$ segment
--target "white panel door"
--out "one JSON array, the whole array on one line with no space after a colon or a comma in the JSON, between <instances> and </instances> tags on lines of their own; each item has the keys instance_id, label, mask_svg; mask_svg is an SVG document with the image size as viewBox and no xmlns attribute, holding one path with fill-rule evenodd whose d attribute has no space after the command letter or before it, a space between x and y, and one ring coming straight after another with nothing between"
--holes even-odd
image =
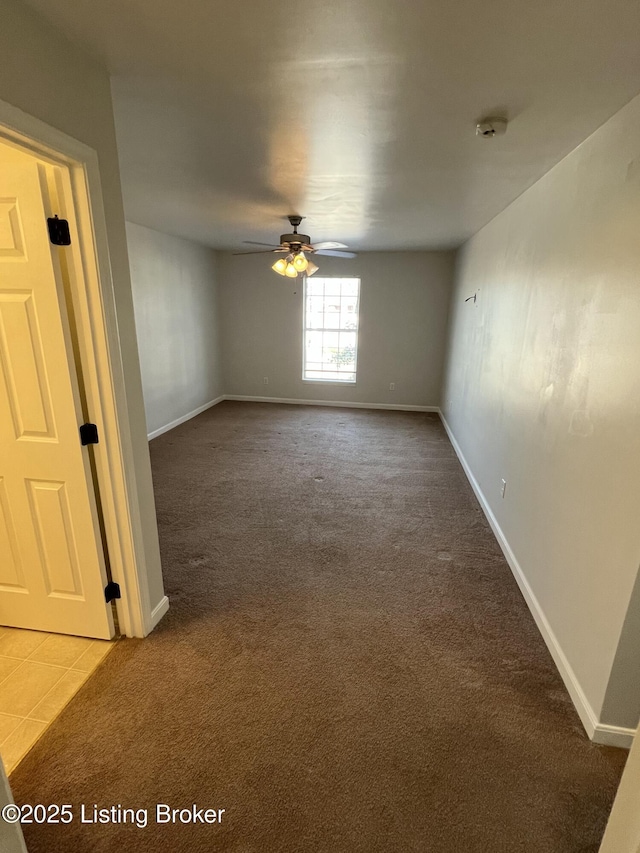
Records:
<instances>
[{"instance_id":1,"label":"white panel door","mask_svg":"<svg viewBox=\"0 0 640 853\"><path fill-rule=\"evenodd\" d=\"M83 419L61 276L48 236L43 197L44 165L23 151L0 142L0 625L110 639L115 634L111 606L105 603L106 570L87 448L81 446L78 429Z\"/></svg>"}]
</instances>

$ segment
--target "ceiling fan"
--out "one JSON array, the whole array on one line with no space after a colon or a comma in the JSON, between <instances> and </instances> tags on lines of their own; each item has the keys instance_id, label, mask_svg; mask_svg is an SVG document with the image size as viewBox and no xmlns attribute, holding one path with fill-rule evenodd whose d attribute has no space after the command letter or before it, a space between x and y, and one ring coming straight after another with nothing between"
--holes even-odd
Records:
<instances>
[{"instance_id":1,"label":"ceiling fan","mask_svg":"<svg viewBox=\"0 0 640 853\"><path fill-rule=\"evenodd\" d=\"M303 273L310 277L319 269L307 256L312 254L345 258L353 258L357 256L354 252L342 251L347 248L345 244L332 241L322 242L312 245L310 235L298 234L298 227L304 217L289 214L288 219L293 229L293 233L281 235L279 246L251 241L243 241L247 244L271 247L267 249L233 253L237 255L264 253L280 253L284 255L273 264L272 269L280 275L294 278Z\"/></svg>"}]
</instances>

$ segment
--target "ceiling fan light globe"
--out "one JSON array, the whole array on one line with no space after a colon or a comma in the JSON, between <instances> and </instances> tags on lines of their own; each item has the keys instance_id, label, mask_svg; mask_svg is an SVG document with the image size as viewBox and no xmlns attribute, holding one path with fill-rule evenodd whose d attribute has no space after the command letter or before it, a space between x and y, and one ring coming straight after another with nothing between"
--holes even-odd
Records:
<instances>
[{"instance_id":1,"label":"ceiling fan light globe","mask_svg":"<svg viewBox=\"0 0 640 853\"><path fill-rule=\"evenodd\" d=\"M298 253L293 260L293 265L298 272L304 272L308 267L309 263L303 252Z\"/></svg>"},{"instance_id":2,"label":"ceiling fan light globe","mask_svg":"<svg viewBox=\"0 0 640 853\"><path fill-rule=\"evenodd\" d=\"M285 274L287 277L294 278L298 277L298 272L293 264L289 263L286 267Z\"/></svg>"},{"instance_id":3,"label":"ceiling fan light globe","mask_svg":"<svg viewBox=\"0 0 640 853\"><path fill-rule=\"evenodd\" d=\"M281 275L286 275L287 263L284 258L280 258L273 264L272 269L277 273Z\"/></svg>"},{"instance_id":4,"label":"ceiling fan light globe","mask_svg":"<svg viewBox=\"0 0 640 853\"><path fill-rule=\"evenodd\" d=\"M313 275L318 271L319 267L312 262L310 260L307 265L306 272L306 276L309 277Z\"/></svg>"}]
</instances>

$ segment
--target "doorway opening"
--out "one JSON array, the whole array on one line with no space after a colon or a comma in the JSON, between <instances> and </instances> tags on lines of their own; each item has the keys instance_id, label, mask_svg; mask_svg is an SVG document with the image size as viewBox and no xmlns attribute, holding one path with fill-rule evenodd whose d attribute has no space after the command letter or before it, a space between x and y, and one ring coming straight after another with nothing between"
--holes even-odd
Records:
<instances>
[{"instance_id":1,"label":"doorway opening","mask_svg":"<svg viewBox=\"0 0 640 853\"><path fill-rule=\"evenodd\" d=\"M75 332L70 347L82 367L84 402L91 422L98 427L99 443L92 448L94 467L91 471L99 490L103 523L102 535L106 543L112 579L120 586L120 597L114 600L120 633L127 637L146 637L169 608L166 596L152 607L149 585L153 581L154 593L158 594L157 573L159 568L149 525L151 508L147 503L145 472L139 472L135 454L134 430L138 425L130 414L125 383L124 351L130 342L120 335L116 305L116 288L112 272L98 156L94 149L0 99L0 142L13 150L32 155L43 167L58 167L54 189L59 203L66 205L53 213L69 222L71 244L64 249L64 261L73 267L68 298L72 304ZM11 241L17 217L10 203L5 210L4 239ZM43 204L52 202L50 181L46 181ZM0 185L0 198L11 198L11 194Z\"/></svg>"},{"instance_id":2,"label":"doorway opening","mask_svg":"<svg viewBox=\"0 0 640 853\"><path fill-rule=\"evenodd\" d=\"M137 575L135 510L125 464L126 447L121 428L126 412L123 384L117 370L119 349L108 259L95 154L88 148L0 103L0 120L7 115L12 120L0 126L0 754L9 773L109 652L117 635L144 636L150 629L146 604ZM32 124L33 136L24 134L24 124Z\"/></svg>"},{"instance_id":3,"label":"doorway opening","mask_svg":"<svg viewBox=\"0 0 640 853\"><path fill-rule=\"evenodd\" d=\"M66 169L3 140L0 149L0 353L0 626L110 639L116 634L112 608L105 600L109 561L104 539L92 446L85 445L80 432L89 416L73 299L74 281L78 274L72 251L72 194ZM66 236L51 233L52 223L65 223Z\"/></svg>"}]
</instances>

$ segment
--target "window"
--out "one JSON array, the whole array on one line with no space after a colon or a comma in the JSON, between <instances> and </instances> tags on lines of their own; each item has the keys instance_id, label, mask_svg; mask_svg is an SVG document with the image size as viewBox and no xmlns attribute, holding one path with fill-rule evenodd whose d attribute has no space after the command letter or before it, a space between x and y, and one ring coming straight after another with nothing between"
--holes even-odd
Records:
<instances>
[{"instance_id":1,"label":"window","mask_svg":"<svg viewBox=\"0 0 640 853\"><path fill-rule=\"evenodd\" d=\"M305 279L305 295L303 380L355 383L356 375L359 293L360 278L323 278L316 276Z\"/></svg>"}]
</instances>

